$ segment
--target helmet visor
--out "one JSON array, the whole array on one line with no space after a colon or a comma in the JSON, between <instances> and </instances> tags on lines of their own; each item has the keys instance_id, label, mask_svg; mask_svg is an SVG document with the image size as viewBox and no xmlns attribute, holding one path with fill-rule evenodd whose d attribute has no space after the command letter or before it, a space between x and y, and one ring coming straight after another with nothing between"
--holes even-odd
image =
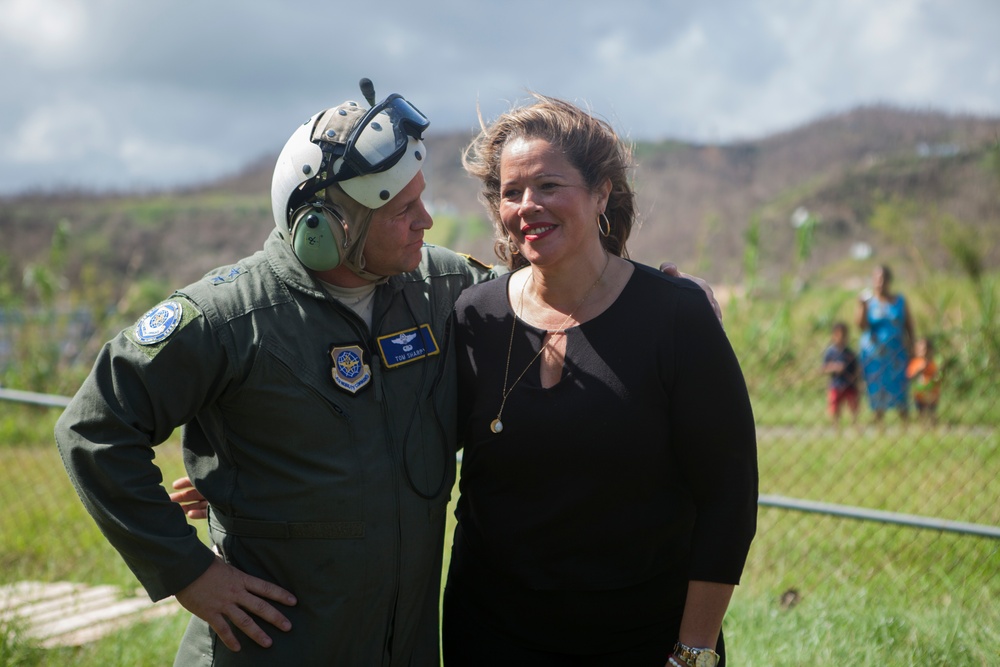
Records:
<instances>
[{"instance_id":1,"label":"helmet visor","mask_svg":"<svg viewBox=\"0 0 1000 667\"><path fill-rule=\"evenodd\" d=\"M414 106L398 94L394 93L370 109L356 126L346 144L343 159L346 167L359 176L388 170L398 162L406 149L409 137L420 139L423 132L429 125L429 120ZM336 180L343 180L342 168Z\"/></svg>"}]
</instances>

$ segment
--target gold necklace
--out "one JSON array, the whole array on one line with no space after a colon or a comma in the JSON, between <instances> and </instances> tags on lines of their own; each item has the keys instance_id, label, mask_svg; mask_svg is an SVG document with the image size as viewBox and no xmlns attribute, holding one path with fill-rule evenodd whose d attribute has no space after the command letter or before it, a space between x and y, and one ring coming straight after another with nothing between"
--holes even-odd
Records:
<instances>
[{"instance_id":1,"label":"gold necklace","mask_svg":"<svg viewBox=\"0 0 1000 667\"><path fill-rule=\"evenodd\" d=\"M539 350L529 362L508 389L507 384L512 350L512 346L517 319L517 312L512 319L512 324L505 370L501 404L496 417L490 424L491 433L498 434L503 430L502 414L507 398L528 370L540 356L554 336L545 339ZM610 254L605 253L606 261L602 270L596 281L591 285L580 300L556 330L547 330L547 334L565 333L565 326L579 309L601 281L610 263ZM523 301L524 289L527 283L525 278L520 295L518 309L523 312Z\"/></svg>"}]
</instances>

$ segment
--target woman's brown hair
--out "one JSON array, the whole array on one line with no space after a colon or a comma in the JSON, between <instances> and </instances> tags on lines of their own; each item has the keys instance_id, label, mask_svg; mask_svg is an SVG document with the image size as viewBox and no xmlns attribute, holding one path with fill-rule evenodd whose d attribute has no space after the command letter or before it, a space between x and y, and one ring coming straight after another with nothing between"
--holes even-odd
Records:
<instances>
[{"instance_id":1,"label":"woman's brown hair","mask_svg":"<svg viewBox=\"0 0 1000 667\"><path fill-rule=\"evenodd\" d=\"M581 174L586 185L592 190L607 180L612 185L605 211L610 227L610 234L601 237L602 244L612 255L628 257L626 243L635 220L635 196L628 178L632 163L632 148L618 137L611 125L573 104L559 99L533 93L535 103L507 111L487 126L480 116L481 132L463 151L462 162L467 172L482 182L481 199L488 209L495 231L494 253L512 269L527 265L526 260L509 252L507 234L499 217L501 156L506 145L514 139L543 139L562 152L566 158Z\"/></svg>"}]
</instances>

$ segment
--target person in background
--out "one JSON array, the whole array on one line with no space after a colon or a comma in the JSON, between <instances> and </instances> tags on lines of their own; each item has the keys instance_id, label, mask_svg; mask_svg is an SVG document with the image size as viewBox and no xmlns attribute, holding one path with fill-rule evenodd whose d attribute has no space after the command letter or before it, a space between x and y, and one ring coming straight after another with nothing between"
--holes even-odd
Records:
<instances>
[{"instance_id":1,"label":"person in background","mask_svg":"<svg viewBox=\"0 0 1000 667\"><path fill-rule=\"evenodd\" d=\"M856 423L859 410L859 397L858 384L860 371L856 355L848 345L848 325L844 322L836 322L832 327L830 344L826 349L823 356L822 372L828 376L827 401L827 411L834 424L839 424L843 405L846 404L851 414L852 422Z\"/></svg>"},{"instance_id":2,"label":"person in background","mask_svg":"<svg viewBox=\"0 0 1000 667\"><path fill-rule=\"evenodd\" d=\"M916 342L914 348L914 355L907 368L907 374L912 390L913 399L918 418L932 423L936 421L937 411L941 388L941 380L938 366L935 360L932 340L926 337L919 337Z\"/></svg>"},{"instance_id":3,"label":"person in background","mask_svg":"<svg viewBox=\"0 0 1000 667\"><path fill-rule=\"evenodd\" d=\"M874 413L876 422L881 422L887 410L896 409L903 420L908 418L908 385L906 370L914 339L914 330L910 313L904 295L892 291L892 273L888 266L882 265L874 269L872 291L863 291L858 301L856 324L861 331L860 354L862 369L870 406Z\"/></svg>"},{"instance_id":4,"label":"person in background","mask_svg":"<svg viewBox=\"0 0 1000 667\"><path fill-rule=\"evenodd\" d=\"M465 291L456 305L456 336L460 390L460 439L464 447L456 530L444 598L443 648L446 667L605 665L701 667L725 664L721 626L735 585L739 582L756 524L757 490L756 441L751 406L740 366L720 324L696 286L628 260L625 246L635 218L635 202L628 178L630 151L610 126L570 103L536 94L534 104L507 112L483 130L463 156L467 170L482 181L482 194L496 229L498 255L513 273Z\"/></svg>"}]
</instances>

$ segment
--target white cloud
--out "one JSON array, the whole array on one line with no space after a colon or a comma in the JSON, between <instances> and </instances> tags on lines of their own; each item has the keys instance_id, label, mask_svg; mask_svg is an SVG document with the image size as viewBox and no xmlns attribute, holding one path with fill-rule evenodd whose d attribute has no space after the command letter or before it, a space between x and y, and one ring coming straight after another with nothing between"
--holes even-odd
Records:
<instances>
[{"instance_id":1,"label":"white cloud","mask_svg":"<svg viewBox=\"0 0 1000 667\"><path fill-rule=\"evenodd\" d=\"M856 43L863 56L873 58L895 56L901 48L905 48L919 18L917 14L917 3L912 0L881 0L873 11L871 4L862 0L849 0L841 5L855 29L857 38Z\"/></svg>"},{"instance_id":2,"label":"white cloud","mask_svg":"<svg viewBox=\"0 0 1000 667\"><path fill-rule=\"evenodd\" d=\"M79 47L87 26L87 17L82 2L75 0L1 0L0 5L0 40L10 43L22 51L22 57L26 57L45 65L57 64L63 61Z\"/></svg>"},{"instance_id":3,"label":"white cloud","mask_svg":"<svg viewBox=\"0 0 1000 667\"><path fill-rule=\"evenodd\" d=\"M711 141L758 137L872 101L1000 115L1000 47L996 47L1000 4L994 0L815 0L718 0L698 4L682 0L630 0L626 2L507 0L503 5L437 0L414 15L407 0L382 0L379 12L360 5L350 9L304 1L189 4L160 0L0 0L0 60L17 64L0 70L0 194L33 186L41 172L47 182L65 175L102 183L148 177L166 185L193 181L214 169L217 176L278 148L299 120L325 107L359 97L357 79L371 76L379 96L400 91L430 116L434 132L474 127L477 100L487 118L524 98L528 89L586 103L635 140L671 138Z\"/></svg>"},{"instance_id":4,"label":"white cloud","mask_svg":"<svg viewBox=\"0 0 1000 667\"><path fill-rule=\"evenodd\" d=\"M156 142L145 136L132 136L123 140L116 148L116 154L122 165L122 172L128 182L147 184L155 183L162 178L162 174L185 172L190 173L193 179L205 179L224 170L233 168L232 162L215 148L187 143L168 143Z\"/></svg>"},{"instance_id":5,"label":"white cloud","mask_svg":"<svg viewBox=\"0 0 1000 667\"><path fill-rule=\"evenodd\" d=\"M37 108L25 119L4 151L4 159L15 163L28 164L54 163L85 158L93 151L103 151L107 148L108 130L103 113L97 108L76 104L61 104Z\"/></svg>"}]
</instances>

